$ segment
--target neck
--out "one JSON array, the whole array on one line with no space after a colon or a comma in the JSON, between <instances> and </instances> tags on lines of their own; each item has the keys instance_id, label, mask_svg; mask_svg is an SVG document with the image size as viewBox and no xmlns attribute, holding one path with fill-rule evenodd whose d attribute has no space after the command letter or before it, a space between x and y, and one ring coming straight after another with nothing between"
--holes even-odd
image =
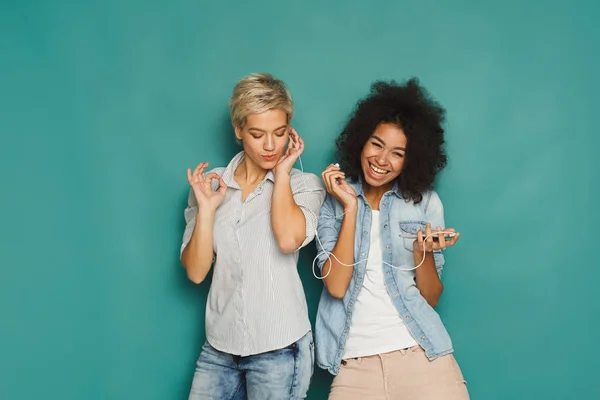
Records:
<instances>
[{"instance_id":1,"label":"neck","mask_svg":"<svg viewBox=\"0 0 600 400\"><path fill-rule=\"evenodd\" d=\"M268 171L253 163L249 157L245 156L243 160L236 169L234 174L236 178L240 179L248 184L254 184L259 182L263 180Z\"/></svg>"},{"instance_id":2,"label":"neck","mask_svg":"<svg viewBox=\"0 0 600 400\"><path fill-rule=\"evenodd\" d=\"M382 186L376 187L371 186L367 184L367 183L363 181L363 190L365 197L369 203L372 209L379 210L379 205L382 198L384 194L393 188L393 182Z\"/></svg>"}]
</instances>

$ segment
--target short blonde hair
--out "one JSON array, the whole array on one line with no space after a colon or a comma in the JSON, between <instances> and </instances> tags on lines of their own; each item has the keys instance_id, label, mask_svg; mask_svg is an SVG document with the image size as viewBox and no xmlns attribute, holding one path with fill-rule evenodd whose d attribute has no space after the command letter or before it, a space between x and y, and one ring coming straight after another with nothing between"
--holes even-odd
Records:
<instances>
[{"instance_id":1,"label":"short blonde hair","mask_svg":"<svg viewBox=\"0 0 600 400\"><path fill-rule=\"evenodd\" d=\"M234 127L243 128L246 121L246 117L251 114L262 113L272 109L281 109L286 112L288 124L292 118L294 109L292 98L284 82L275 78L271 75L266 73L255 73L239 80L234 88L229 104L231 121Z\"/></svg>"}]
</instances>

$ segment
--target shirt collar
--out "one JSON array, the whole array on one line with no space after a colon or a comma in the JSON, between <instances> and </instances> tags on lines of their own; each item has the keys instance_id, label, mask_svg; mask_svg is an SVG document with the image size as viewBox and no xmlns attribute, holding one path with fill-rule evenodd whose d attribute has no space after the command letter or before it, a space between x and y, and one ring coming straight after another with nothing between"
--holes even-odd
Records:
<instances>
[{"instance_id":1,"label":"shirt collar","mask_svg":"<svg viewBox=\"0 0 600 400\"><path fill-rule=\"evenodd\" d=\"M364 197L363 181L362 174L355 183L354 188L357 195L357 196L361 196ZM403 199L403 197L397 181L398 180L395 180L391 192L395 194L398 198Z\"/></svg>"},{"instance_id":2,"label":"shirt collar","mask_svg":"<svg viewBox=\"0 0 600 400\"><path fill-rule=\"evenodd\" d=\"M237 168L244 159L245 157L245 152L241 151L233 157L223 172L222 179L227 186L233 188L240 189L238 184L234 178L234 174ZM274 175L272 170L269 170L263 180L269 180L274 183Z\"/></svg>"}]
</instances>

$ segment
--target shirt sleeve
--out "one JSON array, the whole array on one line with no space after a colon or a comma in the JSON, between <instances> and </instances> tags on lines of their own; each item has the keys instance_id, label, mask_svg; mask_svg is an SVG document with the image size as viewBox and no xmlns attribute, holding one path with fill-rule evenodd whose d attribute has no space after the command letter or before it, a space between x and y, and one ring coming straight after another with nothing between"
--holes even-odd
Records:
<instances>
[{"instance_id":1,"label":"shirt sleeve","mask_svg":"<svg viewBox=\"0 0 600 400\"><path fill-rule=\"evenodd\" d=\"M432 230L436 229L438 226L445 230L444 211L443 205L439 196L435 191L430 191L425 197L425 209L424 209L426 221L431 223ZM436 269L439 277L441 278L445 261L443 253L438 250L433 253Z\"/></svg>"},{"instance_id":2,"label":"shirt sleeve","mask_svg":"<svg viewBox=\"0 0 600 400\"><path fill-rule=\"evenodd\" d=\"M184 211L184 216L186 224L182 240L182 244L180 248L180 260L182 255L183 251L190 241L196 224L196 217L198 210L198 206L192 189L190 189L188 197L188 202L187 206Z\"/></svg>"},{"instance_id":3,"label":"shirt sleeve","mask_svg":"<svg viewBox=\"0 0 600 400\"><path fill-rule=\"evenodd\" d=\"M317 264L320 270L322 271L324 264L328 259L338 240L341 223L336 220L336 199L328 193L320 212L318 226L317 230L318 236L316 244L318 254L317 255Z\"/></svg>"},{"instance_id":4,"label":"shirt sleeve","mask_svg":"<svg viewBox=\"0 0 600 400\"><path fill-rule=\"evenodd\" d=\"M324 186L321 181L316 175L307 173L302 173L294 176L292 188L293 196L295 202L300 208L304 215L306 222L306 231L305 238L299 249L305 246L313 240L315 236L317 228L317 222L320 209L325 197L326 192Z\"/></svg>"}]
</instances>

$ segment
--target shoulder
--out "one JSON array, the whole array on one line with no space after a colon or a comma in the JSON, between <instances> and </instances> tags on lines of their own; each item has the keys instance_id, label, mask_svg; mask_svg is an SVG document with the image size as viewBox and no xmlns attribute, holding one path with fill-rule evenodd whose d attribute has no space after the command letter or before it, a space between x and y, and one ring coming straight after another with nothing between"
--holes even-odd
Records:
<instances>
[{"instance_id":1,"label":"shoulder","mask_svg":"<svg viewBox=\"0 0 600 400\"><path fill-rule=\"evenodd\" d=\"M222 176L226 169L225 167L217 167L205 173L206 174L211 173L215 173L220 176Z\"/></svg>"},{"instance_id":2,"label":"shoulder","mask_svg":"<svg viewBox=\"0 0 600 400\"><path fill-rule=\"evenodd\" d=\"M311 190L316 190L323 189L324 191L324 186L321 180L316 174L303 172L297 169L293 168L290 174L290 183L294 191L306 189Z\"/></svg>"},{"instance_id":3,"label":"shoulder","mask_svg":"<svg viewBox=\"0 0 600 400\"><path fill-rule=\"evenodd\" d=\"M425 212L434 212L443 210L443 205L440 197L437 192L433 190L430 190L423 193L423 199L421 202L421 206Z\"/></svg>"},{"instance_id":4,"label":"shoulder","mask_svg":"<svg viewBox=\"0 0 600 400\"><path fill-rule=\"evenodd\" d=\"M361 185L362 187L362 182L358 180L347 180L348 184L354 189L356 193L359 193L359 188L362 191Z\"/></svg>"}]
</instances>

